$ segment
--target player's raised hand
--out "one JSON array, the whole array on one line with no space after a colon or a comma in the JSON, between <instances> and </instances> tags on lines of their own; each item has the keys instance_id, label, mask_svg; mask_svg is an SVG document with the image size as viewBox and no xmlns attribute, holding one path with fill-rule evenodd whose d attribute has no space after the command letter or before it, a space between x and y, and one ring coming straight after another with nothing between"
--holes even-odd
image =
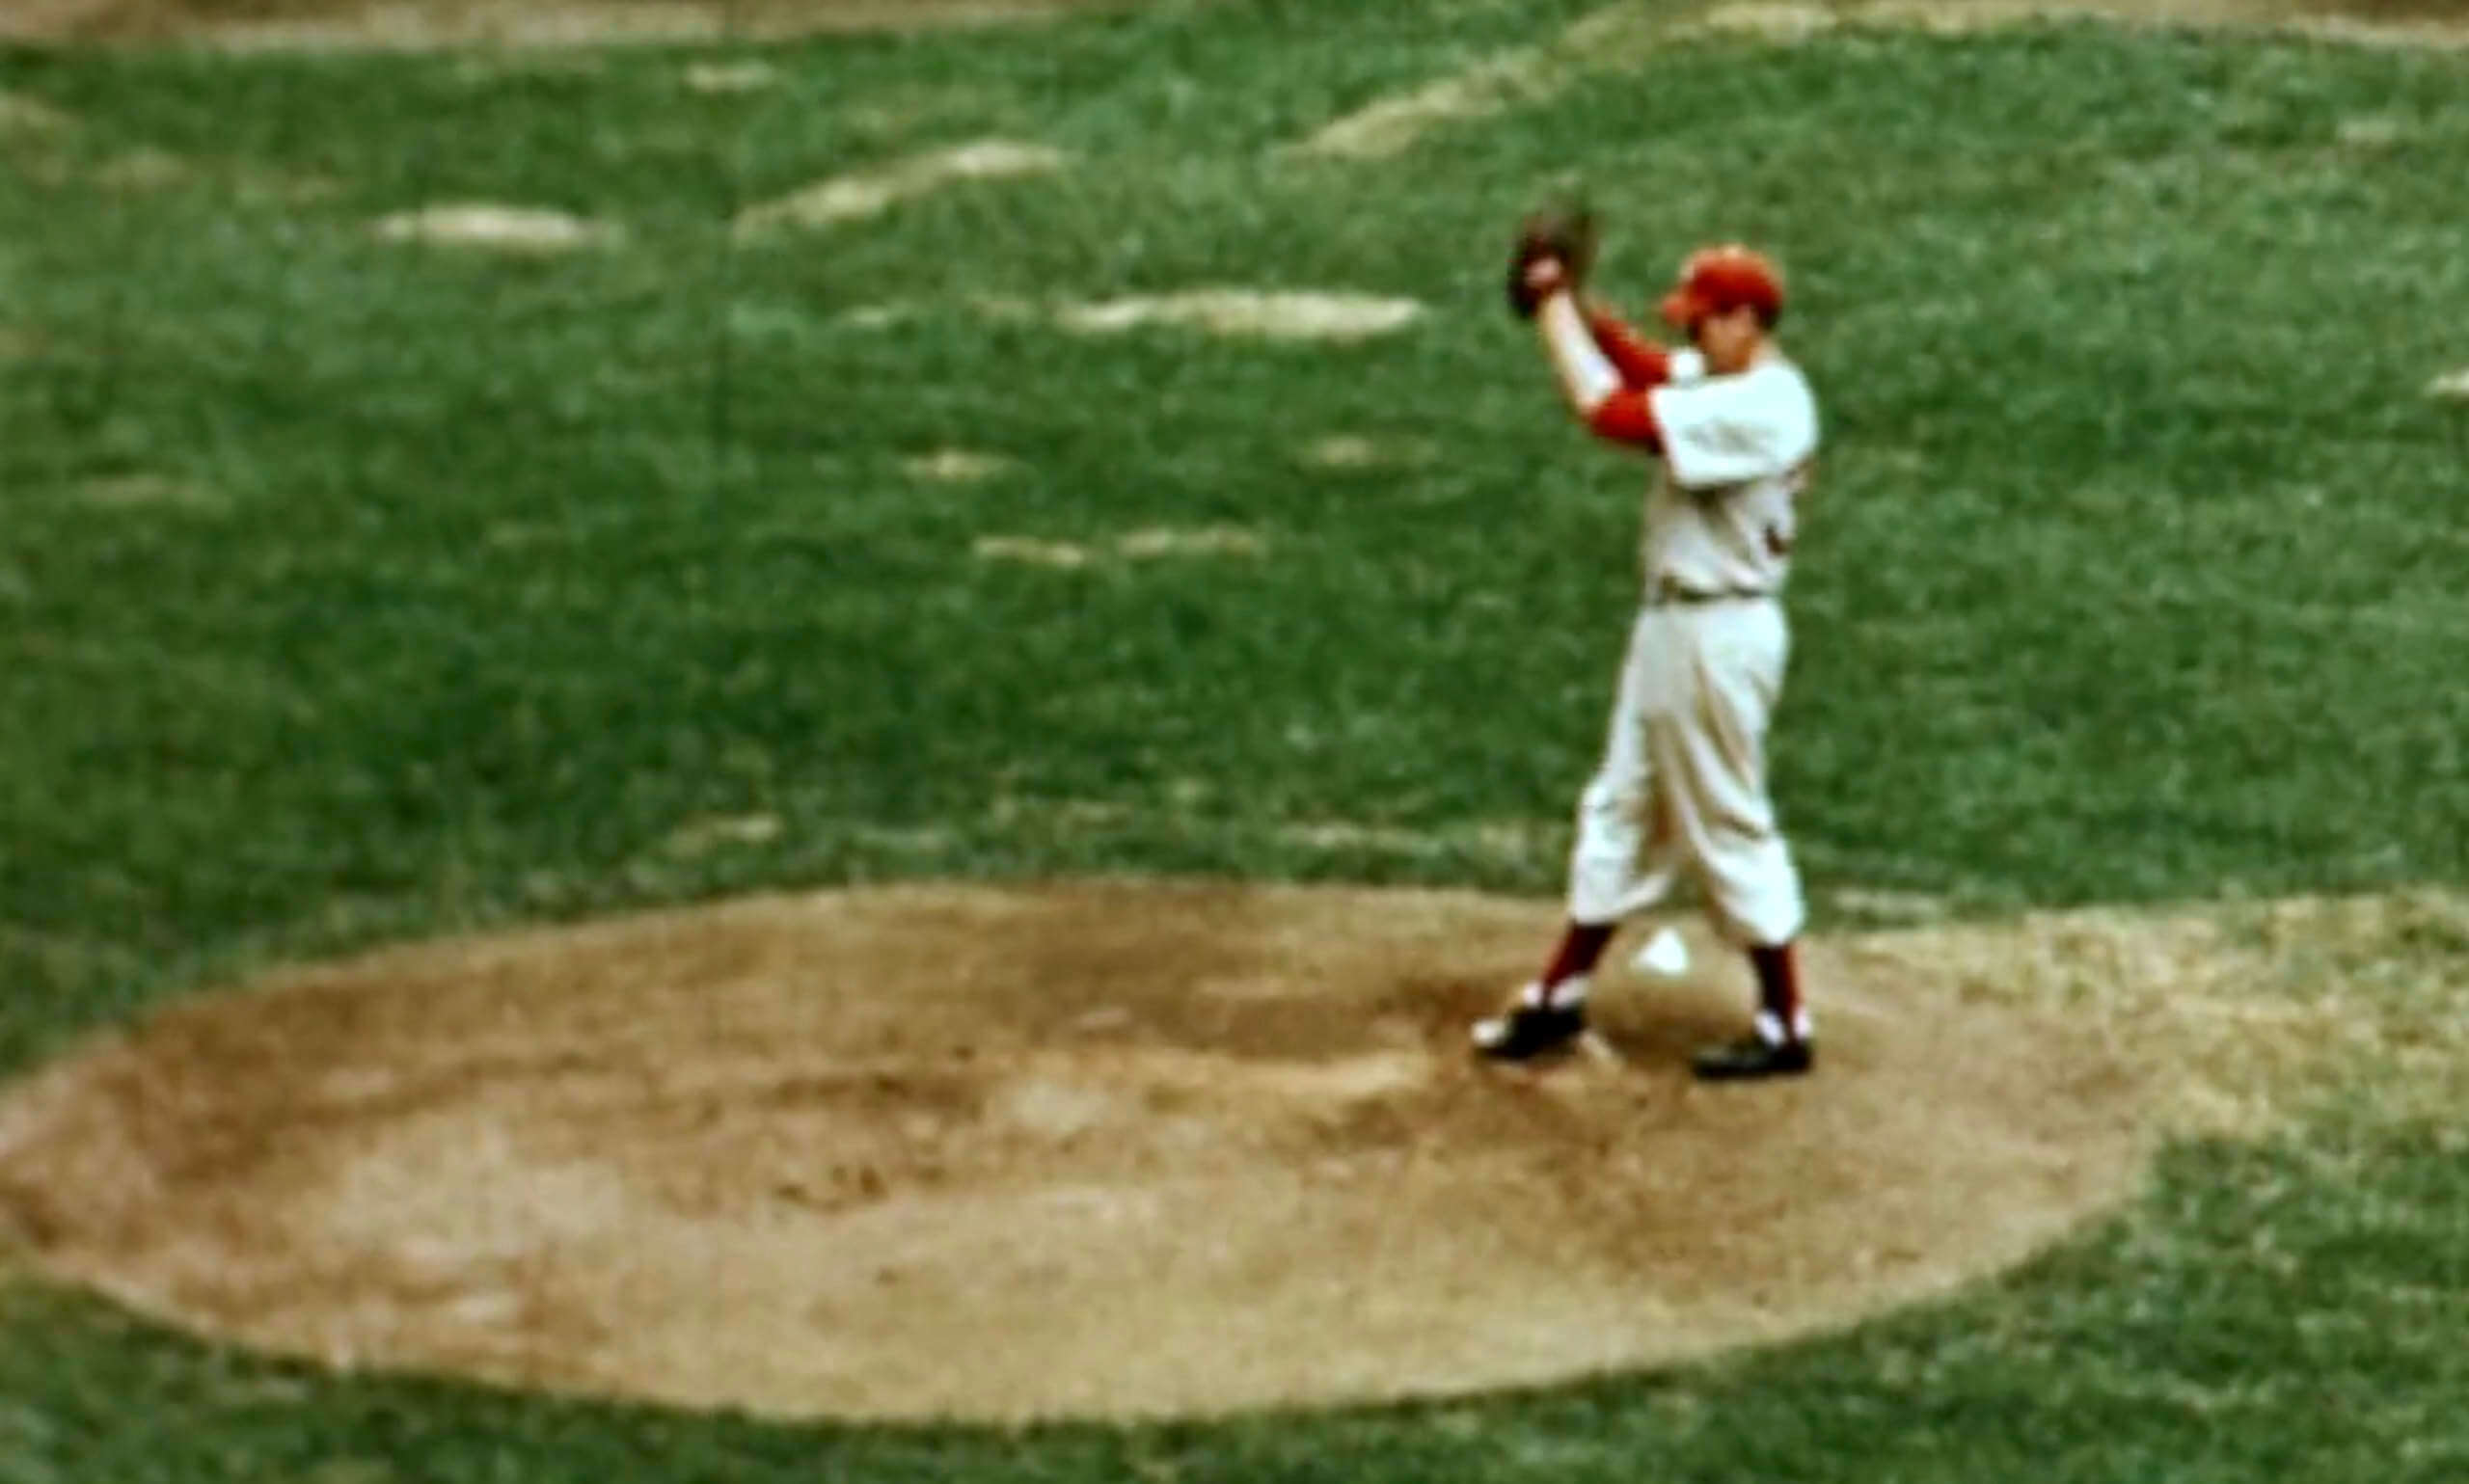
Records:
<instances>
[{"instance_id":1,"label":"player's raised hand","mask_svg":"<svg viewBox=\"0 0 2469 1484\"><path fill-rule=\"evenodd\" d=\"M1538 257L1528 264L1525 271L1525 281L1530 300L1537 305L1552 294L1567 288L1569 276L1567 266L1560 257L1547 256Z\"/></svg>"},{"instance_id":2,"label":"player's raised hand","mask_svg":"<svg viewBox=\"0 0 2469 1484\"><path fill-rule=\"evenodd\" d=\"M1550 292L1580 287L1593 259L1598 231L1592 212L1582 205L1554 205L1531 212L1521 221L1510 254L1506 287L1509 308L1519 318L1531 318Z\"/></svg>"}]
</instances>

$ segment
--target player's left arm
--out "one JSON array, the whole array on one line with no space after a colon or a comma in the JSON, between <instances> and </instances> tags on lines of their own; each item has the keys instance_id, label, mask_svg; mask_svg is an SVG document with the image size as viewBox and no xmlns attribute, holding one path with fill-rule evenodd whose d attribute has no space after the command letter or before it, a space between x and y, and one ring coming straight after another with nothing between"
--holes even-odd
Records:
<instances>
[{"instance_id":1,"label":"player's left arm","mask_svg":"<svg viewBox=\"0 0 2469 1484\"><path fill-rule=\"evenodd\" d=\"M1589 302L1580 306L1593 341L1619 373L1626 388L1642 390L1673 379L1672 355L1667 347L1643 336L1605 307Z\"/></svg>"},{"instance_id":2,"label":"player's left arm","mask_svg":"<svg viewBox=\"0 0 2469 1484\"><path fill-rule=\"evenodd\" d=\"M1564 398L1574 414L1601 438L1656 451L1664 443L1647 386L1633 385L1598 340L1596 330L1569 292L1556 286L1543 294L1535 317L1538 334ZM1668 356L1656 368L1658 381L1670 373Z\"/></svg>"}]
</instances>

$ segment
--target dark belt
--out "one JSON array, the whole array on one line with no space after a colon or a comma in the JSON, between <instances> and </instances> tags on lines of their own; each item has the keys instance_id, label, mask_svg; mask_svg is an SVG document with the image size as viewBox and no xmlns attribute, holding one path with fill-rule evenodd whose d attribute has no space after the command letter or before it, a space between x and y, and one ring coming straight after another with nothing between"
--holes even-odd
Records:
<instances>
[{"instance_id":1,"label":"dark belt","mask_svg":"<svg viewBox=\"0 0 2469 1484\"><path fill-rule=\"evenodd\" d=\"M1773 591L1753 589L1733 589L1700 590L1687 587L1670 579L1658 579L1649 585L1646 602L1648 607L1682 606L1701 606L1764 600L1774 596Z\"/></svg>"}]
</instances>

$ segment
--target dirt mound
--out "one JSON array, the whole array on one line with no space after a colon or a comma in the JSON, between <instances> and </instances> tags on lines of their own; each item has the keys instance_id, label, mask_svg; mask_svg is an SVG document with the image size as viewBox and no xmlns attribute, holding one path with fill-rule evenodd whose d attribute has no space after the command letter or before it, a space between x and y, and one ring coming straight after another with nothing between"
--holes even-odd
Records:
<instances>
[{"instance_id":1,"label":"dirt mound","mask_svg":"<svg viewBox=\"0 0 2469 1484\"><path fill-rule=\"evenodd\" d=\"M42 1073L0 1102L0 1228L18 1228L42 1270L194 1330L331 1363L455 1371L512 1385L780 1414L875 1417L1195 1415L1269 1404L1454 1392L1670 1360L1838 1324L2015 1262L2132 1188L2150 1113L2097 1024L1968 996L1960 982L1879 977L1874 959L1812 944L1826 1039L1821 1074L1800 1085L1703 1089L1678 1074L1686 1048L1741 1024L1745 985L1729 956L1694 941L1705 981L1606 985L1604 1032L1620 1059L1512 1073L1473 1063L1463 1027L1527 969L1556 922L1552 904L1447 893L1123 883L1019 889L913 887L755 900L700 911L391 952L185 1006Z\"/></svg>"}]
</instances>

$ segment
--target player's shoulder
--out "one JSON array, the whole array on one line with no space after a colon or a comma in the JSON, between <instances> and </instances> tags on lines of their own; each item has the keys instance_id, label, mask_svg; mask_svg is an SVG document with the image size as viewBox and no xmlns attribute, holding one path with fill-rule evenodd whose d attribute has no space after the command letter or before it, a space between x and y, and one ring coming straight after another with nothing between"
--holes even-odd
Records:
<instances>
[{"instance_id":1,"label":"player's shoulder","mask_svg":"<svg viewBox=\"0 0 2469 1484\"><path fill-rule=\"evenodd\" d=\"M1799 360L1776 346L1755 364L1747 374L1765 377L1774 382L1807 390L1812 386L1809 376Z\"/></svg>"},{"instance_id":2,"label":"player's shoulder","mask_svg":"<svg viewBox=\"0 0 2469 1484\"><path fill-rule=\"evenodd\" d=\"M1761 398L1779 404L1805 408L1813 415L1817 402L1816 389L1799 361L1778 352L1763 360L1746 374L1757 380Z\"/></svg>"}]
</instances>

